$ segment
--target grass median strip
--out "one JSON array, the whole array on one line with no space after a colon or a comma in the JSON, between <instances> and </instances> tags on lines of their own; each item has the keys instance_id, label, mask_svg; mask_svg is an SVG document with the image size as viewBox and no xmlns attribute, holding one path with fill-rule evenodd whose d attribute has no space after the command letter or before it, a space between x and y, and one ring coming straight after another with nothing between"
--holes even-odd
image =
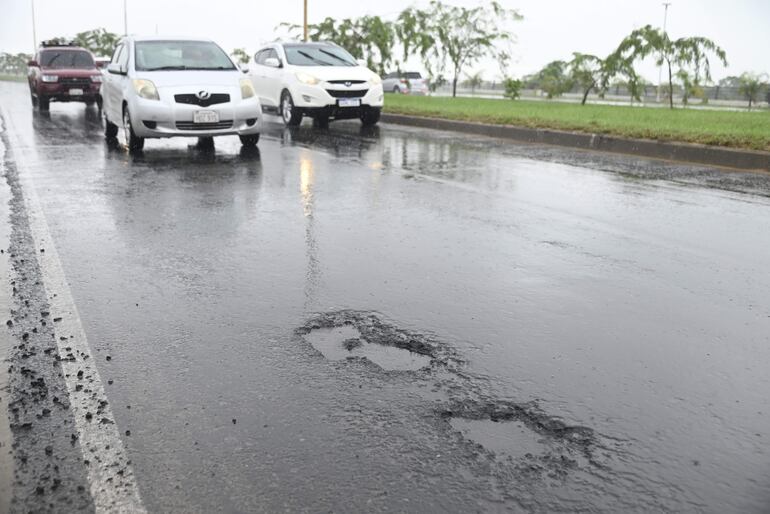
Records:
<instances>
[{"instance_id":1,"label":"grass median strip","mask_svg":"<svg viewBox=\"0 0 770 514\"><path fill-rule=\"evenodd\" d=\"M750 112L721 110L671 109L609 105L582 105L559 102L470 98L424 97L389 94L386 98L384 111L388 113L442 118L446 119L596 133L635 138L685 142L757 150L770 151L770 113L766 110Z\"/></svg>"}]
</instances>

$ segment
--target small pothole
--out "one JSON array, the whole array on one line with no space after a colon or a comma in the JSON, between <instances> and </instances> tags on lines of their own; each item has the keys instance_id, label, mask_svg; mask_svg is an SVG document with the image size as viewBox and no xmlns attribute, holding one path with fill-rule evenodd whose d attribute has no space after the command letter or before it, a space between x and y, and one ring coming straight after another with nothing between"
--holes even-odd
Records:
<instances>
[{"instance_id":1,"label":"small pothole","mask_svg":"<svg viewBox=\"0 0 770 514\"><path fill-rule=\"evenodd\" d=\"M475 420L460 418L452 418L449 422L452 427L466 438L499 455L509 456L513 458L522 458L542 455L548 450L547 441L539 434L533 431L520 421L498 422L487 420Z\"/></svg>"},{"instance_id":2,"label":"small pothole","mask_svg":"<svg viewBox=\"0 0 770 514\"><path fill-rule=\"evenodd\" d=\"M431 357L402 348L372 343L366 340L358 329L351 325L343 325L331 327L322 327L310 330L304 337L311 345L329 360L336 361L352 358L365 358L385 370L402 371L414 371L431 366Z\"/></svg>"}]
</instances>

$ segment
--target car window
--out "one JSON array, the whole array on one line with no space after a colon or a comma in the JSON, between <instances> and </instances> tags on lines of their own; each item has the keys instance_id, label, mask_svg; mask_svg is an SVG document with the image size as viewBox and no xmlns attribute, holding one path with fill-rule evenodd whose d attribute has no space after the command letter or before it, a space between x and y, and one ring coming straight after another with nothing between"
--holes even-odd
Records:
<instances>
[{"instance_id":1,"label":"car window","mask_svg":"<svg viewBox=\"0 0 770 514\"><path fill-rule=\"evenodd\" d=\"M256 64L264 65L266 59L268 54L268 50L266 49L260 51L256 53L254 58Z\"/></svg>"},{"instance_id":2,"label":"car window","mask_svg":"<svg viewBox=\"0 0 770 514\"><path fill-rule=\"evenodd\" d=\"M78 50L46 50L41 52L40 62L41 66L52 68L68 68L87 69L94 68L95 64L93 58L89 52Z\"/></svg>"},{"instance_id":3,"label":"car window","mask_svg":"<svg viewBox=\"0 0 770 514\"><path fill-rule=\"evenodd\" d=\"M112 58L110 62L112 64L117 64L119 59L120 59L120 55L125 45L121 44L119 45L118 45L113 54Z\"/></svg>"},{"instance_id":4,"label":"car window","mask_svg":"<svg viewBox=\"0 0 770 514\"><path fill-rule=\"evenodd\" d=\"M408 72L404 74L407 79L420 79L422 78L420 73L418 72Z\"/></svg>"},{"instance_id":5,"label":"car window","mask_svg":"<svg viewBox=\"0 0 770 514\"><path fill-rule=\"evenodd\" d=\"M129 44L124 44L122 50L120 54L117 58L117 64L121 66L123 69L127 69L128 65L129 55Z\"/></svg>"},{"instance_id":6,"label":"car window","mask_svg":"<svg viewBox=\"0 0 770 514\"><path fill-rule=\"evenodd\" d=\"M271 48L271 49L268 50L268 53L267 58L271 58L278 59L280 63L280 59L276 50Z\"/></svg>"},{"instance_id":7,"label":"car window","mask_svg":"<svg viewBox=\"0 0 770 514\"><path fill-rule=\"evenodd\" d=\"M328 45L323 45L303 44L301 45L285 45L284 48L288 64L299 66L358 66L355 58L346 51L339 47Z\"/></svg>"},{"instance_id":8,"label":"car window","mask_svg":"<svg viewBox=\"0 0 770 514\"><path fill-rule=\"evenodd\" d=\"M135 66L137 71L188 70L236 70L235 66L225 52L216 43L205 41L165 40L161 41L139 41L134 44L135 56Z\"/></svg>"}]
</instances>

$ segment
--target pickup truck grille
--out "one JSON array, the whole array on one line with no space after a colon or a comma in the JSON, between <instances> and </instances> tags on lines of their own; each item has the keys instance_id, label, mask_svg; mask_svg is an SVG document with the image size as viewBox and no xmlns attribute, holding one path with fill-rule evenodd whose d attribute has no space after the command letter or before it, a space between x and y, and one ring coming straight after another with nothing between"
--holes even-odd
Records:
<instances>
[{"instance_id":1,"label":"pickup truck grille","mask_svg":"<svg viewBox=\"0 0 770 514\"><path fill-rule=\"evenodd\" d=\"M194 131L199 130L203 131L208 130L220 130L232 128L233 124L233 120L224 120L214 123L196 123L189 121L180 121L176 122L176 128L180 130Z\"/></svg>"},{"instance_id":2,"label":"pickup truck grille","mask_svg":"<svg viewBox=\"0 0 770 514\"><path fill-rule=\"evenodd\" d=\"M230 94L214 93L205 99L200 99L194 94L178 94L174 96L176 103L195 105L203 107L206 107L217 104L226 103L230 101Z\"/></svg>"},{"instance_id":3,"label":"pickup truck grille","mask_svg":"<svg viewBox=\"0 0 770 514\"><path fill-rule=\"evenodd\" d=\"M328 94L336 98L361 98L367 94L368 90L333 90L327 89Z\"/></svg>"}]
</instances>

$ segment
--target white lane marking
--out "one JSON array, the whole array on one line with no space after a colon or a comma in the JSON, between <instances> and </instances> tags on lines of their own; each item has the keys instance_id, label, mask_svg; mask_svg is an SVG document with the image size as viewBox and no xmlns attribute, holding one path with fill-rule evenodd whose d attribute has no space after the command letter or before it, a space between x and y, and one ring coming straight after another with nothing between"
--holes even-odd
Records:
<instances>
[{"instance_id":1,"label":"white lane marking","mask_svg":"<svg viewBox=\"0 0 770 514\"><path fill-rule=\"evenodd\" d=\"M53 324L66 386L84 460L90 461L86 467L90 490L97 513L146 513L135 478L106 395L72 295L63 270L29 170L25 150L30 150L22 144L9 113L0 106L22 189L32 237L50 308L50 319L62 318Z\"/></svg>"}]
</instances>

